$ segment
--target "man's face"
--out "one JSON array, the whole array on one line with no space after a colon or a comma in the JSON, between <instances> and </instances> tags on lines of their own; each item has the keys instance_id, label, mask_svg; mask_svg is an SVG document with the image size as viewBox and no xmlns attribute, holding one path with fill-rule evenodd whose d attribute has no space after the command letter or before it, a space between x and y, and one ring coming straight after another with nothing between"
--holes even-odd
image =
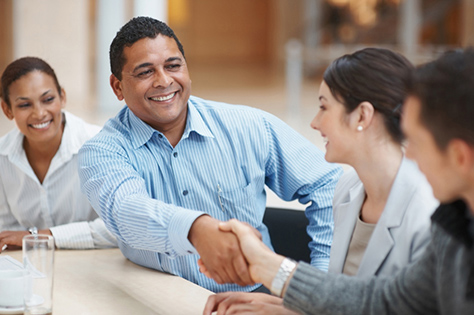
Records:
<instances>
[{"instance_id":1,"label":"man's face","mask_svg":"<svg viewBox=\"0 0 474 315\"><path fill-rule=\"evenodd\" d=\"M143 38L136 42L132 46L123 48L126 62L122 70L122 78L121 82L112 74L111 79L111 85L119 100L125 99L126 104L135 115L155 129L165 133L171 130L184 129L187 113L187 104L191 91L191 83L185 59L179 50L174 39L163 35L158 35L155 39Z\"/></svg>"},{"instance_id":2,"label":"man's face","mask_svg":"<svg viewBox=\"0 0 474 315\"><path fill-rule=\"evenodd\" d=\"M418 99L410 96L405 102L403 110L402 123L402 128L407 138L408 142L406 153L407 157L416 160L419 168L424 173L432 188L435 197L441 202L449 202L461 197L460 193L462 189L448 152L440 150L435 141L432 134L421 124L419 115L420 115L421 106Z\"/></svg>"}]
</instances>

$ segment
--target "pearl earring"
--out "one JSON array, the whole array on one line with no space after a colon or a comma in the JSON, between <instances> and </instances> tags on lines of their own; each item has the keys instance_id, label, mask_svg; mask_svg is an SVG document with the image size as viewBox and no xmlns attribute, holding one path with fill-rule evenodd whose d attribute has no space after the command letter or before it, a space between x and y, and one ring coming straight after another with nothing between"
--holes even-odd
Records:
<instances>
[{"instance_id":1,"label":"pearl earring","mask_svg":"<svg viewBox=\"0 0 474 315\"><path fill-rule=\"evenodd\" d=\"M363 129L363 128L360 124L357 128L358 131L362 131Z\"/></svg>"}]
</instances>

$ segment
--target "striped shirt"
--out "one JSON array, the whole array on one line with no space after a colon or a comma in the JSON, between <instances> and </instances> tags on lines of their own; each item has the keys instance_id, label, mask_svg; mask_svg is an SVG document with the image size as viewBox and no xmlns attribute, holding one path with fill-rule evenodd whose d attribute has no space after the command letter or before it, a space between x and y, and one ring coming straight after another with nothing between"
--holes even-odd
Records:
<instances>
[{"instance_id":1,"label":"striped shirt","mask_svg":"<svg viewBox=\"0 0 474 315\"><path fill-rule=\"evenodd\" d=\"M108 121L100 133L84 145L79 154L79 172L83 190L108 227L119 238L119 246L126 257L138 264L180 276L215 292L226 291L248 291L255 287L242 287L232 284L220 285L200 273L197 265L198 253L187 238L189 230L195 219L204 213L223 221L233 218L249 223L261 232L265 243L271 248L268 232L262 221L266 203L265 184L285 201L298 199L303 204L310 203L306 210L310 223L308 229L311 239L312 259L316 266L327 270L333 229L332 202L334 189L341 172L340 167L326 163L322 152L307 140L275 116L254 108L208 101L191 96L188 103L188 115L184 132L178 144L173 148L164 135L143 122L125 106L116 117Z\"/></svg>"},{"instance_id":2,"label":"striped shirt","mask_svg":"<svg viewBox=\"0 0 474 315\"><path fill-rule=\"evenodd\" d=\"M106 228L103 222L92 208L85 195L81 193L77 168L77 153L84 142L99 132L100 127L88 124L79 118L64 111L65 126L60 146L51 162L43 183L40 183L29 163L23 148L24 135L16 128L0 139L0 231L11 230L23 230L35 226L39 229L50 229L55 240L55 244L58 248L81 249L116 247L117 243L115 238Z\"/></svg>"}]
</instances>

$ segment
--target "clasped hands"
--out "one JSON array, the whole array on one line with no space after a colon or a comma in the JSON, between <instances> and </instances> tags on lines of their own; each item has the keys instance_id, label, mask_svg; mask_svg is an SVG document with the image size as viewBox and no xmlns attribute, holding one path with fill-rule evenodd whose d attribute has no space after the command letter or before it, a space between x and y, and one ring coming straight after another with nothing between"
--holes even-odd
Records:
<instances>
[{"instance_id":1,"label":"clasped hands","mask_svg":"<svg viewBox=\"0 0 474 315\"><path fill-rule=\"evenodd\" d=\"M240 222L234 219L227 222L222 222L212 218L209 216L205 215L198 218L194 223L189 234L189 239L199 253L200 257L198 262L200 270L203 274L221 284L226 283L235 283L241 286L251 285L257 283L264 283L266 273L269 261L273 261L275 255L261 240L261 235L256 229L245 223ZM283 258L282 256L278 263L277 270Z\"/></svg>"},{"instance_id":2,"label":"clasped hands","mask_svg":"<svg viewBox=\"0 0 474 315\"><path fill-rule=\"evenodd\" d=\"M236 283L240 285L249 285L257 283L261 283L269 288L284 257L274 253L261 240L261 234L249 224L233 219L227 222L220 222L209 217L204 219L200 223L209 223L215 226L206 232L218 235L206 235L211 237L208 247L212 251L210 257L200 251L204 244L194 243L190 235L191 240L201 257L198 261L201 272L219 283ZM253 314L296 314L283 307L282 299L266 294L235 292L226 292L210 296L206 304L203 314L211 314L214 310L219 314L236 314L249 312ZM220 242L229 242L227 249L219 250ZM213 246L216 242L218 247Z\"/></svg>"}]
</instances>

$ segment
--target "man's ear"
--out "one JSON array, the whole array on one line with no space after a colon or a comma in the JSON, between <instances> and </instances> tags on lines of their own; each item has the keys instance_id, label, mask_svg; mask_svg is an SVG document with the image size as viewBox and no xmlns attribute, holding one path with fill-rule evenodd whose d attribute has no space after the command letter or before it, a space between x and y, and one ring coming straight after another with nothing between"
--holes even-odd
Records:
<instances>
[{"instance_id":1,"label":"man's ear","mask_svg":"<svg viewBox=\"0 0 474 315\"><path fill-rule=\"evenodd\" d=\"M5 101L2 98L1 103L2 109L6 117L10 120L12 120L14 118L13 114L11 110Z\"/></svg>"},{"instance_id":2,"label":"man's ear","mask_svg":"<svg viewBox=\"0 0 474 315\"><path fill-rule=\"evenodd\" d=\"M374 116L375 110L373 106L370 102L365 101L360 103L356 109L350 114L350 121L351 125L354 129L359 128L358 130L363 130L369 127L369 126L372 122Z\"/></svg>"},{"instance_id":3,"label":"man's ear","mask_svg":"<svg viewBox=\"0 0 474 315\"><path fill-rule=\"evenodd\" d=\"M466 174L474 172L474 147L465 141L461 139L452 139L448 144L446 150L450 161L462 174Z\"/></svg>"},{"instance_id":4,"label":"man's ear","mask_svg":"<svg viewBox=\"0 0 474 315\"><path fill-rule=\"evenodd\" d=\"M110 77L110 84L113 90L119 101L122 101L124 98L122 91L121 82L114 74L111 74Z\"/></svg>"}]
</instances>

